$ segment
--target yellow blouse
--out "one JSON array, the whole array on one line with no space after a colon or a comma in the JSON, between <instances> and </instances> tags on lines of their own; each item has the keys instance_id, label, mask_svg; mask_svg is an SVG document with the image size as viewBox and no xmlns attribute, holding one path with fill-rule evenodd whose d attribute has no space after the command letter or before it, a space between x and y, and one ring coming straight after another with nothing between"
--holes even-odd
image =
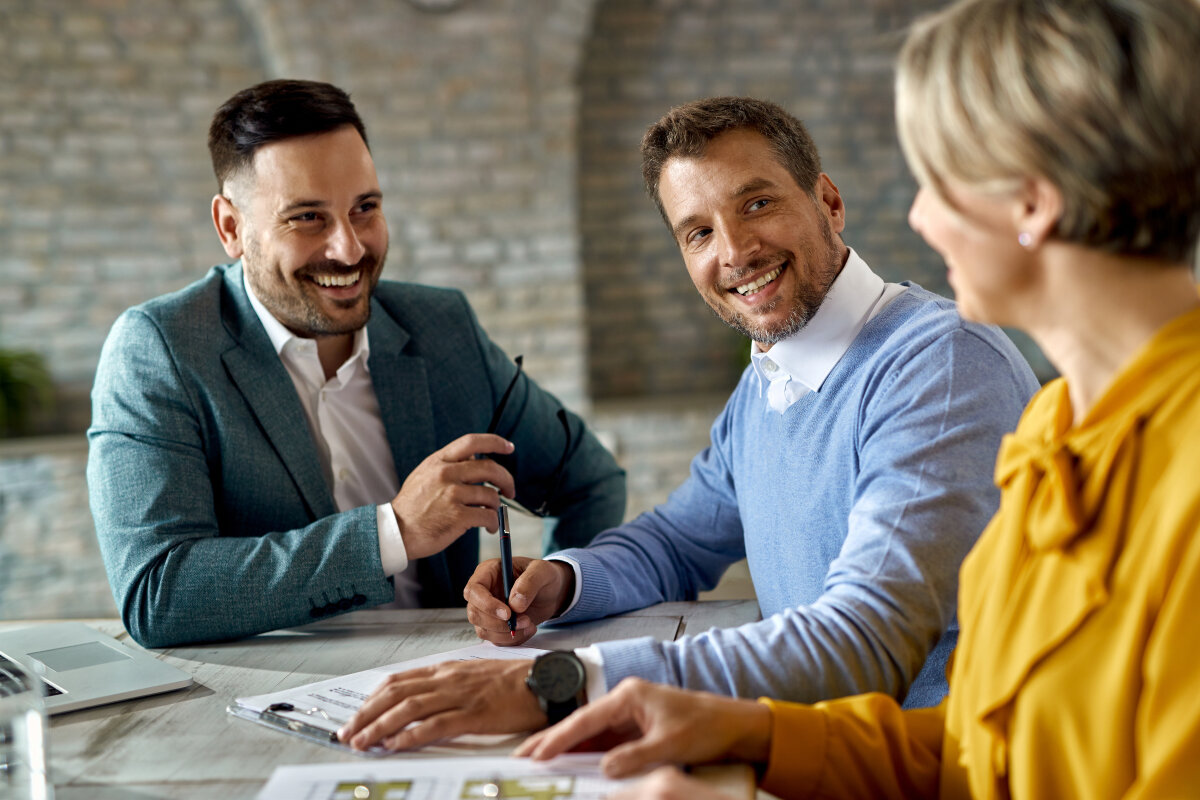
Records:
<instances>
[{"instance_id":1,"label":"yellow blouse","mask_svg":"<svg viewBox=\"0 0 1200 800\"><path fill-rule=\"evenodd\" d=\"M1198 310L1168 323L1120 373L1080 425L1073 427L1067 384L1060 380L1048 384L1031 402L1018 427L1002 444L995 475L1002 494L999 511L960 569L958 646L950 672L951 695L937 708L903 712L890 697L874 694L807 706L766 701L773 709L773 748L763 787L782 797L1165 798L1200 797L1200 314Z\"/></svg>"}]
</instances>

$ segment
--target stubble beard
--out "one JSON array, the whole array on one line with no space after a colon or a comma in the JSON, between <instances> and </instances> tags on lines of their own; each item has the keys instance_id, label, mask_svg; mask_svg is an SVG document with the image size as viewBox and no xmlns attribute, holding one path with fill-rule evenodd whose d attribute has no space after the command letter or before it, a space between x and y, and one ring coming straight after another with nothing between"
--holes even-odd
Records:
<instances>
[{"instance_id":1,"label":"stubble beard","mask_svg":"<svg viewBox=\"0 0 1200 800\"><path fill-rule=\"evenodd\" d=\"M354 266L332 261L310 262L296 272L294 276L300 287L289 286L282 276L282 270L277 262L263 266L257 247L248 243L243 258L243 266L256 294L265 307L291 332L303 338L314 338L336 336L352 333L367 325L370 315L370 300L381 276L386 252L380 257L369 251ZM361 304L361 312L349 318L334 318L323 311L319 300L311 294L318 291L307 276L317 273L340 275L350 274L361 270L361 280L368 282L363 293L357 298L347 301L331 301L338 307L348 309ZM314 289L305 291L307 285L312 285Z\"/></svg>"},{"instance_id":2,"label":"stubble beard","mask_svg":"<svg viewBox=\"0 0 1200 800\"><path fill-rule=\"evenodd\" d=\"M725 304L706 299L710 310L727 325L753 341L765 345L773 345L794 335L804 328L820 308L842 266L842 258L828 226L822 226L822 247L817 255L823 256L820 261L809 259L808 264L819 268L810 276L797 276L794 290L789 297L778 297L763 306L755 316L765 316L775 311L783 303L790 303L790 309L786 317L774 325L756 323L753 318ZM747 277L769 262L765 261L748 266L745 273ZM792 261L786 269L799 269L798 265Z\"/></svg>"}]
</instances>

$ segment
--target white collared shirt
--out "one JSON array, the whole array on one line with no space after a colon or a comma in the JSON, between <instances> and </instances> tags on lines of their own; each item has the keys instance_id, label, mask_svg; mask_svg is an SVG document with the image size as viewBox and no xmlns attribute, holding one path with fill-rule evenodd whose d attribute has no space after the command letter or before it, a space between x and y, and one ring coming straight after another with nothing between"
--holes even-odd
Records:
<instances>
[{"instance_id":1,"label":"white collared shirt","mask_svg":"<svg viewBox=\"0 0 1200 800\"><path fill-rule=\"evenodd\" d=\"M366 505L375 505L381 564L385 574L394 575L396 607L417 607L417 584L414 565L410 564L391 503L400 486L368 367L369 339L366 326L355 332L351 355L326 382L314 339L297 337L272 315L260 301L243 274L243 280L250 302L288 373L302 405L327 483L332 489L336 509L344 511Z\"/></svg>"},{"instance_id":2,"label":"white collared shirt","mask_svg":"<svg viewBox=\"0 0 1200 800\"><path fill-rule=\"evenodd\" d=\"M804 327L792 336L775 344L766 352L762 352L756 343L751 344L751 362L760 382L760 396L765 390L768 406L781 414L796 401L810 392L817 392L868 321L907 289L902 285L884 282L851 248L845 265L831 286L820 307Z\"/></svg>"}]
</instances>

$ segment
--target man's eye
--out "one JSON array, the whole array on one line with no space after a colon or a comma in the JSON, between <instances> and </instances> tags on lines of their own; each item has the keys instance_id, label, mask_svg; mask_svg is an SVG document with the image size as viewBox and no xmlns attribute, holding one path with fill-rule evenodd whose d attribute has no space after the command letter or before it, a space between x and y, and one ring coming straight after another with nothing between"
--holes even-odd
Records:
<instances>
[{"instance_id":1,"label":"man's eye","mask_svg":"<svg viewBox=\"0 0 1200 800\"><path fill-rule=\"evenodd\" d=\"M748 206L748 210L753 211L759 210L767 205L770 201L766 199L759 199L754 201Z\"/></svg>"},{"instance_id":2,"label":"man's eye","mask_svg":"<svg viewBox=\"0 0 1200 800\"><path fill-rule=\"evenodd\" d=\"M316 212L306 212L294 216L290 218L290 221L303 223L314 222L318 220L318 216Z\"/></svg>"},{"instance_id":3,"label":"man's eye","mask_svg":"<svg viewBox=\"0 0 1200 800\"><path fill-rule=\"evenodd\" d=\"M711 229L703 228L695 231L689 235L687 241L693 244L703 241L711 233Z\"/></svg>"},{"instance_id":4,"label":"man's eye","mask_svg":"<svg viewBox=\"0 0 1200 800\"><path fill-rule=\"evenodd\" d=\"M379 202L374 200L370 201L367 201L358 206L357 211L359 213L369 213L379 208Z\"/></svg>"}]
</instances>

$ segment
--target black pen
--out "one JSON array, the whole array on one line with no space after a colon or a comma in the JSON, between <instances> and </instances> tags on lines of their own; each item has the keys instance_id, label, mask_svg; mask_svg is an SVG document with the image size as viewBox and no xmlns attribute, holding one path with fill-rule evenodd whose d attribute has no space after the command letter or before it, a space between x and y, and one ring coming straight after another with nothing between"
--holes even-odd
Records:
<instances>
[{"instance_id":1,"label":"black pen","mask_svg":"<svg viewBox=\"0 0 1200 800\"><path fill-rule=\"evenodd\" d=\"M504 595L506 603L509 601L515 576L513 566L513 559L507 507L503 502L498 506L499 536L499 544ZM508 618L508 625L511 637L516 638L516 629L515 614L510 607L510 614Z\"/></svg>"}]
</instances>

